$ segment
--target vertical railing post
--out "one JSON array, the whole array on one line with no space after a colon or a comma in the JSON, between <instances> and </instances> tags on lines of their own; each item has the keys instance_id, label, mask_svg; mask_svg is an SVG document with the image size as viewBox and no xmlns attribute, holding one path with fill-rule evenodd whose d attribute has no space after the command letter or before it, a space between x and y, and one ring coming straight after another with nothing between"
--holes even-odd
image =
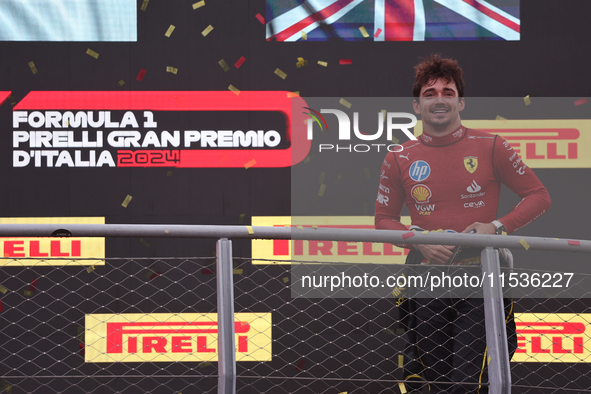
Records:
<instances>
[{"instance_id":1,"label":"vertical railing post","mask_svg":"<svg viewBox=\"0 0 591 394\"><path fill-rule=\"evenodd\" d=\"M510 362L509 358L504 306L503 299L503 291L500 280L500 264L498 251L490 247L486 247L481 254L482 267L484 275L483 291L485 315L489 386L489 394L511 394L511 387Z\"/></svg>"},{"instance_id":2,"label":"vertical railing post","mask_svg":"<svg viewBox=\"0 0 591 394\"><path fill-rule=\"evenodd\" d=\"M236 390L236 371L235 348L234 305L233 279L232 252L232 244L230 240L224 238L217 240L217 305L218 327L218 369L219 373L218 384L218 394L235 394Z\"/></svg>"}]
</instances>

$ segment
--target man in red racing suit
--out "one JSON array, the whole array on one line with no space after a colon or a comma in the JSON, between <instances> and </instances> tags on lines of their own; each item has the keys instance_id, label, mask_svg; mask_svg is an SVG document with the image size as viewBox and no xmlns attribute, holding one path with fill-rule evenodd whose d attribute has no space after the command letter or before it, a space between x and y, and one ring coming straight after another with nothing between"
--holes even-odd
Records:
<instances>
[{"instance_id":1,"label":"man in red racing suit","mask_svg":"<svg viewBox=\"0 0 591 394\"><path fill-rule=\"evenodd\" d=\"M409 209L413 225L431 231L449 229L459 232L469 232L475 229L478 234L509 234L529 224L550 208L550 198L545 188L531 169L502 137L462 126L460 116L465 104L462 71L457 61L433 55L416 67L416 78L413 90L415 112L422 117L423 133L417 141L413 140L404 143L402 152L389 152L383 162L375 212L375 225L377 229L408 230L399 220L404 202ZM411 325L407 339L415 343L423 370L423 378L431 382L430 393L484 393L488 390L479 383L486 383L486 348L483 299L442 298L412 300ZM453 253L454 246L436 245L408 245L402 245L411 250L406 263L447 264ZM501 182L521 198L520 203L506 215L496 219Z\"/></svg>"}]
</instances>

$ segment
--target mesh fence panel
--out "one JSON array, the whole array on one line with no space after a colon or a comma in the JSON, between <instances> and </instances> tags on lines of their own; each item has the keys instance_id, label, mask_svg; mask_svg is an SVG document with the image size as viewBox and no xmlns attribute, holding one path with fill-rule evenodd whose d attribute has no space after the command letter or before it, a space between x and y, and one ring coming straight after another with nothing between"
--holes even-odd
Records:
<instances>
[{"instance_id":1,"label":"mesh fence panel","mask_svg":"<svg viewBox=\"0 0 591 394\"><path fill-rule=\"evenodd\" d=\"M355 389L376 392L387 392L397 385L394 373L396 369L397 353L391 349L399 349L403 346L400 336L396 334L397 308L392 299L365 300L359 299L292 299L290 290L291 278L289 265L250 265L250 261L243 259L240 265L251 271L249 276L235 277L235 311L271 310L273 314L273 361L238 365L238 393L250 392L273 393L277 392L306 393L338 393ZM241 293L241 288L252 287L252 291Z\"/></svg>"},{"instance_id":2,"label":"mesh fence panel","mask_svg":"<svg viewBox=\"0 0 591 394\"><path fill-rule=\"evenodd\" d=\"M235 276L236 289L252 286L251 293L236 292L236 311L258 311L271 305L273 313L273 361L238 365L238 392L304 392L327 393L355 392L400 393L399 383L404 382L406 392L429 392L428 385L409 380L409 359L404 354L406 332L396 298L366 299L357 298L345 299L318 298L314 299L290 298L291 269L289 265L252 265L245 258L240 265L244 270L245 276ZM588 353L575 353L572 330L579 329L575 334L584 345L590 338L585 326L591 321L585 314L591 312L591 302L586 299L551 298L555 296L565 296L566 290L547 293L547 298L518 297L511 300L509 291L506 307L514 313L517 328L512 342L518 346L512 360L512 393L555 392L591 392L591 378L588 373ZM457 378L466 378L462 373L468 363L483 365L483 356L479 349L485 347L484 313L473 315L469 310L482 308L482 299L475 298L470 303L465 300L426 300L422 305L436 318L427 320L423 331L431 330L431 334L447 330L464 338L462 348L451 349L446 342L438 343L436 335L430 338L424 348L431 346L434 358L443 350L455 353L455 366L450 359L438 359ZM437 316L451 314L464 320L465 326L455 329L438 324ZM485 392L486 377L481 382L465 383L463 389ZM546 271L503 269L504 274L537 273L541 275ZM443 389L451 388L450 383L437 380L424 383L437 384ZM587 279L577 276L569 286L582 286ZM536 340L531 336L541 336L541 349L535 349ZM566 317L567 321L556 321L556 314ZM576 321L585 321L585 325L573 326Z\"/></svg>"},{"instance_id":3,"label":"mesh fence panel","mask_svg":"<svg viewBox=\"0 0 591 394\"><path fill-rule=\"evenodd\" d=\"M165 323L188 323L182 329L191 326L184 314L204 314L204 321L215 322L216 303L215 257L189 258L107 259L105 266L88 267L79 265L57 266L4 267L0 281L2 302L0 340L0 391L39 393L53 392L72 393L146 393L217 392L217 365L210 350L216 347L210 336L202 345L194 331L189 342L177 342L182 350L203 351L200 362L183 355L160 362L134 361L128 339L119 361L85 362L85 353L103 333L91 338L85 315L172 314ZM370 299L292 298L290 287L292 281L290 265L253 265L250 259L234 258L235 313L250 313L247 343L237 338L237 347L246 346L250 354L256 352L261 361L240 361L241 349L237 353L237 393L339 393L346 392L399 393L401 382L408 378L408 357L404 357L405 331L396 297ZM512 363L513 393L534 393L591 392L591 377L588 373L586 313L591 314L591 303L586 299L535 299L523 297L514 300L519 348ZM147 351L148 357L157 354L161 333L150 334L138 332L136 355ZM558 325L549 321L558 313L571 314L570 325ZM471 333L475 340L482 341L484 335L474 330L481 322L473 321L471 327L459 330ZM457 313L458 304L437 305L439 314ZM433 342L433 355L449 344ZM431 320L429 330L444 330ZM455 369L449 360L441 359L447 368ZM264 329L271 313L272 329ZM551 322L549 326L534 326L539 321ZM410 393L413 386L406 381L405 389ZM468 341L465 348L478 348ZM476 388L476 382L466 387ZM527 272L515 269L509 272Z\"/></svg>"},{"instance_id":4,"label":"mesh fence panel","mask_svg":"<svg viewBox=\"0 0 591 394\"><path fill-rule=\"evenodd\" d=\"M74 393L109 393L114 392L141 393L181 392L198 386L200 392L217 392L217 370L212 364L175 362L165 363L138 362L92 363L85 362L86 339L85 326L85 314L216 312L216 285L214 271L214 257L182 259L108 259L105 266L86 267L73 265L60 267L56 266L4 267L1 284L7 290L1 299L4 309L1 313L0 350L2 357L0 364L3 385L12 388L12 392L43 393L51 392Z\"/></svg>"}]
</instances>

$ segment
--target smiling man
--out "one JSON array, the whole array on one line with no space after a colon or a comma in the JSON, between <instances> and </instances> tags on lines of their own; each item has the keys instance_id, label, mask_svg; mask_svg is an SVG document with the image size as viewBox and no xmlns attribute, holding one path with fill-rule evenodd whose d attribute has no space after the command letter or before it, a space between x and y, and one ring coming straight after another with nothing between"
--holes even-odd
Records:
<instances>
[{"instance_id":1,"label":"smiling man","mask_svg":"<svg viewBox=\"0 0 591 394\"><path fill-rule=\"evenodd\" d=\"M465 106L462 70L456 61L433 55L415 67L416 76L413 88L414 110L422 118L423 132L418 141L407 141L402 152L389 152L382 164L381 193L388 196L376 202L375 225L377 229L407 230L400 220L403 203L409 208L413 226L430 231L445 229L457 232L476 232L480 234L500 234L514 232L530 223L550 208L550 196L534 173L502 137L484 132L465 128L462 124L460 115ZM486 393L486 348L483 298L431 298L423 296L408 299L407 306L411 313L407 325L407 343L405 366L405 379L410 380L419 376L430 382L430 393ZM411 249L406 264L456 265L474 269L480 266L480 248L464 248L454 255L455 246L435 245L409 245L399 245ZM505 185L521 198L521 202L510 212L496 219L501 183ZM512 317L512 303L507 299L506 304L508 338L511 355L516 347L515 326Z\"/></svg>"}]
</instances>

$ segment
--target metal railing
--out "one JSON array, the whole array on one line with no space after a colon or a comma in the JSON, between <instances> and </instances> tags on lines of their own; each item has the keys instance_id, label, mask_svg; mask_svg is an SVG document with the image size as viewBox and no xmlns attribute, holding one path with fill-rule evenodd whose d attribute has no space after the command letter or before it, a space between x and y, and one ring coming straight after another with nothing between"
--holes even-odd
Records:
<instances>
[{"instance_id":1,"label":"metal railing","mask_svg":"<svg viewBox=\"0 0 591 394\"><path fill-rule=\"evenodd\" d=\"M532 237L467 234L454 234L435 232L417 232L401 231L297 228L234 226L163 225L94 225L74 224L70 225L40 224L10 224L0 226L0 237L103 237L212 238L217 239L217 292L219 357L218 394L236 393L236 372L232 251L231 239L279 239L370 242L401 244L437 244L466 246L483 248L481 256L483 270L497 277L501 273L498 253L494 248L525 248L535 250L591 253L591 241ZM486 324L486 340L490 357L488 364L490 380L489 392L493 394L511 393L511 379L503 302L502 287L490 285L485 275L483 287Z\"/></svg>"}]
</instances>

